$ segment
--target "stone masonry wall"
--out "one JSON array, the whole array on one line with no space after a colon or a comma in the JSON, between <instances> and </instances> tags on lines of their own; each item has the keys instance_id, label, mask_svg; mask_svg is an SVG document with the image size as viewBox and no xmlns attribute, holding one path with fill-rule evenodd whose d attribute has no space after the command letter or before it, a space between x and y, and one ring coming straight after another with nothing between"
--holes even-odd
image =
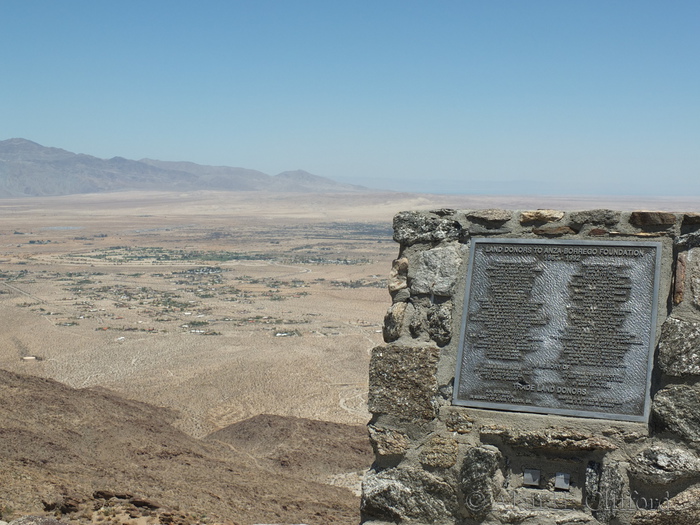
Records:
<instances>
[{"instance_id":1,"label":"stone masonry wall","mask_svg":"<svg viewBox=\"0 0 700 525\"><path fill-rule=\"evenodd\" d=\"M370 368L369 409L373 415L368 429L375 452L375 462L363 485L362 516L366 523L494 524L551 525L581 524L686 525L700 523L700 214L638 211L629 213L610 210L564 211L455 210L445 209L428 212L401 212L394 218L394 238L401 247L391 269L389 287L392 302L384 321L384 345L373 349ZM469 241L473 237L630 241L651 240L663 243L657 327L657 347L652 384L652 414L648 423L520 413L460 407L451 404L466 281ZM539 468L542 476L537 487L523 484L523 469ZM571 472L569 490L554 489L556 472Z\"/></svg>"}]
</instances>

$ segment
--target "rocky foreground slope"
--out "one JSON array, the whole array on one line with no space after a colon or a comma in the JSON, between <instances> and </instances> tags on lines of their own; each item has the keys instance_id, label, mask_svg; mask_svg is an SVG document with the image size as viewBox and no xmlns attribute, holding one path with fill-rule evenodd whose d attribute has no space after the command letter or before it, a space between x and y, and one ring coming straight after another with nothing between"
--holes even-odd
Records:
<instances>
[{"instance_id":1,"label":"rocky foreground slope","mask_svg":"<svg viewBox=\"0 0 700 525\"><path fill-rule=\"evenodd\" d=\"M359 498L349 490L321 482L333 477L368 468L372 456L363 427L263 415L228 427L204 440L195 439L170 425L176 414L169 410L126 399L104 389L74 389L52 380L0 371L0 519L7 521L24 514L49 513L74 522L142 523L145 516L152 523L230 523L358 523Z\"/></svg>"}]
</instances>

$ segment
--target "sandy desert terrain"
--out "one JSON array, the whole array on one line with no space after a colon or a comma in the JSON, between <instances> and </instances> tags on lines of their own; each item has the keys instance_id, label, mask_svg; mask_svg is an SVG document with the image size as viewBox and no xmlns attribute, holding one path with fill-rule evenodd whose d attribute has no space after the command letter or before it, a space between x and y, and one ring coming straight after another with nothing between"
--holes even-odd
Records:
<instances>
[{"instance_id":1,"label":"sandy desert terrain","mask_svg":"<svg viewBox=\"0 0 700 525\"><path fill-rule=\"evenodd\" d=\"M291 217L292 202L269 203L268 209L244 209L249 202L209 196L198 198L118 195L106 198L50 199L35 203L5 203L1 242L2 256L1 368L53 378L75 387L104 386L133 398L177 409L182 415L177 425L197 438L237 421L264 413L359 424L366 422L365 400L367 351L381 340L381 322L387 299L383 281L394 251L388 217L355 222L329 209L320 213L312 201Z\"/></svg>"},{"instance_id":2,"label":"sandy desert terrain","mask_svg":"<svg viewBox=\"0 0 700 525\"><path fill-rule=\"evenodd\" d=\"M197 439L262 414L361 426L370 419L366 408L367 374L370 348L382 342L381 324L390 300L385 281L399 247L392 241L391 219L396 212L408 209L507 207L517 209L545 208L585 209L589 208L699 210L698 199L619 199L439 196L392 193L310 194L198 192L123 193L0 200L0 369L54 379L76 388L105 387L131 399L175 410L174 427ZM357 488L350 472L325 481ZM247 445L255 449L254 437L248 437ZM228 432L229 445L239 438ZM263 423L245 428L267 428Z\"/></svg>"},{"instance_id":3,"label":"sandy desert terrain","mask_svg":"<svg viewBox=\"0 0 700 525\"><path fill-rule=\"evenodd\" d=\"M123 193L0 200L0 368L53 378L74 387L103 386L136 399L179 410L178 427L198 438L238 421L263 413L362 425L369 419L365 407L369 350L381 341L381 322L389 301L384 281L398 248L391 238L391 218L403 209L454 207L555 207L579 209L591 207L697 209L694 199L639 200L568 198L438 196L393 193L309 194L200 192L186 193Z\"/></svg>"}]
</instances>

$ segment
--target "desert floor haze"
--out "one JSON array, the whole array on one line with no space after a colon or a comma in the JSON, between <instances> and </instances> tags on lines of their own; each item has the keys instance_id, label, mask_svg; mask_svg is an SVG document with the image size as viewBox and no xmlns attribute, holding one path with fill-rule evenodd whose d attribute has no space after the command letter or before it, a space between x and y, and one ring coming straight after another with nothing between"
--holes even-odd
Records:
<instances>
[{"instance_id":1,"label":"desert floor haze","mask_svg":"<svg viewBox=\"0 0 700 525\"><path fill-rule=\"evenodd\" d=\"M5 517L24 512L57 512L79 521L199 521L203 520L245 523L358 523L359 517L358 481L373 459L364 427L369 418L366 402L369 351L382 341L382 320L390 301L385 281L398 249L392 239L391 218L405 209L476 208L642 209L698 210L698 198L650 199L444 196L391 193L328 194L128 192L107 194L0 200L0 366L7 374L0 389L5 422L2 479L5 495L0 511ZM157 498L159 506L144 514L140 498ZM114 511L100 518L94 514L107 506ZM36 376L31 382L13 374Z\"/></svg>"}]
</instances>

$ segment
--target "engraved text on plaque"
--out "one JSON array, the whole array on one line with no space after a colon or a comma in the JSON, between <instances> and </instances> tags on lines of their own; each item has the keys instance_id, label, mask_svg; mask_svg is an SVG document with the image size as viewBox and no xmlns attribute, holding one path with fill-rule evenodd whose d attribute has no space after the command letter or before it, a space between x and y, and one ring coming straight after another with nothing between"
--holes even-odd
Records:
<instances>
[{"instance_id":1,"label":"engraved text on plaque","mask_svg":"<svg viewBox=\"0 0 700 525\"><path fill-rule=\"evenodd\" d=\"M654 340L661 243L639 242L605 242L472 239L469 269L453 403L466 406L636 421L647 420L649 408L649 387Z\"/></svg>"}]
</instances>

